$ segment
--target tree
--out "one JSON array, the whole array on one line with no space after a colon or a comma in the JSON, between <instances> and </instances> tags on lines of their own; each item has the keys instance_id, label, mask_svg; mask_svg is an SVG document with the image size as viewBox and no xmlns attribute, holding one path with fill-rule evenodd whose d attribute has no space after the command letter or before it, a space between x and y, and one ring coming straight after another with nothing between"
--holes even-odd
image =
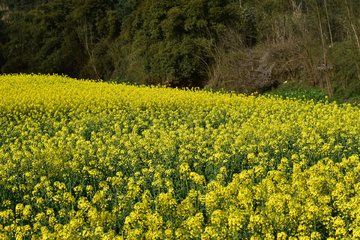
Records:
<instances>
[{"instance_id":1,"label":"tree","mask_svg":"<svg viewBox=\"0 0 360 240\"><path fill-rule=\"evenodd\" d=\"M73 26L70 22L66 21L66 15L71 10L70 1L64 0L59 0L38 6L35 10L27 12L12 12L10 16L10 23L6 30L10 40L6 45L6 51L8 60L3 68L4 72L51 73L61 73L74 76L75 68L82 64L83 55L79 50L79 42L74 34Z\"/></svg>"},{"instance_id":2,"label":"tree","mask_svg":"<svg viewBox=\"0 0 360 240\"><path fill-rule=\"evenodd\" d=\"M121 25L132 12L136 9L139 2L138 0L118 0L118 1L115 5L115 10L118 21L119 21Z\"/></svg>"},{"instance_id":3,"label":"tree","mask_svg":"<svg viewBox=\"0 0 360 240\"><path fill-rule=\"evenodd\" d=\"M76 33L81 44L81 47L84 51L88 60L80 73L80 76L85 77L90 77L94 79L108 79L111 77L114 70L114 66L110 55L109 50L115 39L119 35L120 29L120 25L119 25L116 17L116 13L114 9L115 1L108 1L104 0L100 1L88 0L81 0L73 3L73 11L68 16L68 20L74 24Z\"/></svg>"},{"instance_id":4,"label":"tree","mask_svg":"<svg viewBox=\"0 0 360 240\"><path fill-rule=\"evenodd\" d=\"M48 3L53 1L55 0L2 0L2 4L10 9L10 11L19 11L28 12L28 11L36 9L37 6Z\"/></svg>"},{"instance_id":5,"label":"tree","mask_svg":"<svg viewBox=\"0 0 360 240\"><path fill-rule=\"evenodd\" d=\"M137 8L123 20L122 32L120 38L126 44L123 49L131 59L129 69L137 68L137 71L142 71L145 83L169 83L180 86L195 85L199 85L206 75L201 61L201 56L207 55L204 47L216 39L216 34L225 30L227 25L237 22L240 18L240 7L238 3L226 0L219 1L213 0L208 1L202 0L193 0L185 2L180 1L144 0L139 3Z\"/></svg>"},{"instance_id":6,"label":"tree","mask_svg":"<svg viewBox=\"0 0 360 240\"><path fill-rule=\"evenodd\" d=\"M55 73L66 74L73 77L90 78L96 79L103 78L109 78L112 74L114 67L109 59L108 52L109 46L113 40L119 33L119 28L113 7L115 2L105 1L85 1L55 0L48 3L37 6L37 8L28 12L12 12L9 25L6 30L10 40L6 45L6 55L8 60L3 68L4 72Z\"/></svg>"},{"instance_id":7,"label":"tree","mask_svg":"<svg viewBox=\"0 0 360 240\"><path fill-rule=\"evenodd\" d=\"M3 65L5 64L6 60L4 52L5 52L5 45L8 40L7 37L5 30L7 26L7 24L3 18L4 16L7 12L7 10L0 10L0 70L1 70Z\"/></svg>"}]
</instances>

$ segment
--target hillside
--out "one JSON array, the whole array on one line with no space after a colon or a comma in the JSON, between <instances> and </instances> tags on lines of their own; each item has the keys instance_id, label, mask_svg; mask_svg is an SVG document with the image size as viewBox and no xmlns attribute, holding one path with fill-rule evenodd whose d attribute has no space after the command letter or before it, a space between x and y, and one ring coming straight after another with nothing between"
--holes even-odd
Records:
<instances>
[{"instance_id":1,"label":"hillside","mask_svg":"<svg viewBox=\"0 0 360 240\"><path fill-rule=\"evenodd\" d=\"M78 78L102 79L106 81L135 83L140 84L161 84L176 87L196 87L218 89L250 94L254 92L264 93L281 86L285 87L284 82L292 83L290 89L297 85L317 91L321 89L321 94L341 102L355 102L359 100L360 84L360 43L359 39L360 27L358 12L360 12L360 2L351 0L243 0L239 1L227 0L218 1L214 0L167 1L159 0L123 0L101 1L85 0L73 1L69 0L33 1L8 0L2 1L0 15L0 68L2 73L56 73Z\"/></svg>"}]
</instances>

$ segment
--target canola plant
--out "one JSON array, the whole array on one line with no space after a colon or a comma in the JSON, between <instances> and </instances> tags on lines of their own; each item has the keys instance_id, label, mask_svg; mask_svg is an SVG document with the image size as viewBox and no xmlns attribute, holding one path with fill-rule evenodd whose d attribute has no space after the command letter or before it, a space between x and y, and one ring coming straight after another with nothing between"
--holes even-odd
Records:
<instances>
[{"instance_id":1,"label":"canola plant","mask_svg":"<svg viewBox=\"0 0 360 240\"><path fill-rule=\"evenodd\" d=\"M283 99L279 97L251 96L154 87L120 85L78 80L58 75L0 75L0 239L7 239L360 239L360 164L359 160L360 110L351 104L339 105L335 103L306 101L298 99Z\"/></svg>"}]
</instances>

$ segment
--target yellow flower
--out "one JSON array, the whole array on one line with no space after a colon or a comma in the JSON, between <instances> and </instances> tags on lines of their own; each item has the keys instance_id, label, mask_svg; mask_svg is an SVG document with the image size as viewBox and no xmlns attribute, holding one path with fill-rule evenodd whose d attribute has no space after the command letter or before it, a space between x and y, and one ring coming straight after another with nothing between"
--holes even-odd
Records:
<instances>
[{"instance_id":1,"label":"yellow flower","mask_svg":"<svg viewBox=\"0 0 360 240\"><path fill-rule=\"evenodd\" d=\"M0 76L0 131L3 141L0 147L0 190L1 200L0 223L0 238L58 239L165 239L239 239L243 238L264 239L359 238L359 176L360 164L358 154L351 154L358 149L360 120L358 109L351 105L341 105L294 99L284 99L274 96L211 93L196 89L184 91L177 89L90 82L57 75L9 74Z\"/></svg>"}]
</instances>

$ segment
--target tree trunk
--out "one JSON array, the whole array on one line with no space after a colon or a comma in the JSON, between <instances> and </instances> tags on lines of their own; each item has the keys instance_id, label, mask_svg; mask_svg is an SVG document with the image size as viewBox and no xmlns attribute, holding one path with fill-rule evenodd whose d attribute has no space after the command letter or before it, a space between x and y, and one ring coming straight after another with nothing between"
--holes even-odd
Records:
<instances>
[{"instance_id":1,"label":"tree trunk","mask_svg":"<svg viewBox=\"0 0 360 240\"><path fill-rule=\"evenodd\" d=\"M327 8L327 4L326 0L324 0L325 8L327 17L327 21L329 30L329 34L331 43L331 47L333 47L333 43L334 45L333 41L331 29L330 23L329 16Z\"/></svg>"},{"instance_id":2,"label":"tree trunk","mask_svg":"<svg viewBox=\"0 0 360 240\"><path fill-rule=\"evenodd\" d=\"M349 7L347 7L349 17L349 21L352 29L353 30L356 41L358 48L360 54L360 44L359 40L354 24L353 24L351 16ZM355 62L357 69L359 80L360 82L360 70L359 65L357 59L355 59Z\"/></svg>"},{"instance_id":3,"label":"tree trunk","mask_svg":"<svg viewBox=\"0 0 360 240\"><path fill-rule=\"evenodd\" d=\"M97 80L98 79L102 79L101 78L97 70L96 65L94 59L93 53L90 46L91 45L94 43L92 41L93 37L92 35L93 33L90 25L90 28L89 25L86 18L85 18L83 23L81 27L80 25L78 28L77 34L78 32L78 36L89 56L90 62L96 75ZM90 36L87 35L91 34L90 35Z\"/></svg>"},{"instance_id":4,"label":"tree trunk","mask_svg":"<svg viewBox=\"0 0 360 240\"><path fill-rule=\"evenodd\" d=\"M318 6L319 5L316 5L317 9L318 20L319 24L319 28L321 37L323 53L323 58L325 70L325 77L327 86L328 94L330 98L333 96L333 90L331 85L331 81L330 80L328 67L327 60L327 51L325 45L325 41L324 39L322 26L321 21L320 12Z\"/></svg>"}]
</instances>

